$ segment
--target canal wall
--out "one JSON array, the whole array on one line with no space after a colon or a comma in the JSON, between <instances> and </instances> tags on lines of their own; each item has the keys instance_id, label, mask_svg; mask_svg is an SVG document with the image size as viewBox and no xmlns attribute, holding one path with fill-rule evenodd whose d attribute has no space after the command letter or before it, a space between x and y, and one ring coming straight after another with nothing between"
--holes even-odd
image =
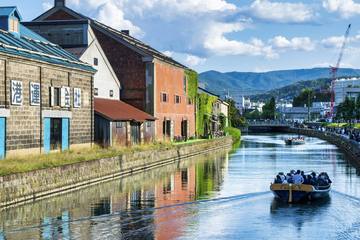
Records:
<instances>
[{"instance_id":1,"label":"canal wall","mask_svg":"<svg viewBox=\"0 0 360 240\"><path fill-rule=\"evenodd\" d=\"M312 137L316 137L327 141L335 145L340 149L358 165L360 166L360 144L354 141L347 138L334 133L326 132L322 132L315 130L309 129L291 128L290 128L286 131L288 132L300 134Z\"/></svg>"},{"instance_id":2,"label":"canal wall","mask_svg":"<svg viewBox=\"0 0 360 240\"><path fill-rule=\"evenodd\" d=\"M197 142L172 147L164 150L150 150L126 154L112 158L102 159L73 164L54 168L40 170L24 173L14 174L0 177L0 209L10 206L51 196L61 194L90 186L102 182L114 180L114 179L128 176L166 165L179 162L186 159L218 151L230 151L232 146L232 137L226 137L222 138Z\"/></svg>"}]
</instances>

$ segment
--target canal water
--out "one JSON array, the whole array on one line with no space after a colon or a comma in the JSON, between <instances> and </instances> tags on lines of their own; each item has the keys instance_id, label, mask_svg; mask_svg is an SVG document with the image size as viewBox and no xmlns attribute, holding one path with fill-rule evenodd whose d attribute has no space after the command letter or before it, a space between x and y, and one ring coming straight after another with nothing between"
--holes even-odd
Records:
<instances>
[{"instance_id":1,"label":"canal water","mask_svg":"<svg viewBox=\"0 0 360 240\"><path fill-rule=\"evenodd\" d=\"M104 183L71 193L0 211L0 240L9 239L296 239L360 239L360 177L358 172L335 146L315 138L306 138L306 145L289 147L284 145L284 139L291 135L278 134L244 135L242 145L231 154L220 152L168 166L131 177ZM292 169L298 169L319 171L327 171L334 182L331 196L328 200L304 204L284 204L275 200L269 190L269 185L276 173L280 171L288 171Z\"/></svg>"}]
</instances>

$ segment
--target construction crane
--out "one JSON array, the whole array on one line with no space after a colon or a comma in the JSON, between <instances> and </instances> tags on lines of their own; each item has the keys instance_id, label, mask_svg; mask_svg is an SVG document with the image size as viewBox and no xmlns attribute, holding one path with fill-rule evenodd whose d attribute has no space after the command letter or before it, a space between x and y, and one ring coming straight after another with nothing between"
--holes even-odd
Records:
<instances>
[{"instance_id":1,"label":"construction crane","mask_svg":"<svg viewBox=\"0 0 360 240\"><path fill-rule=\"evenodd\" d=\"M334 113L335 98L334 87L337 76L338 71L343 58L344 53L349 36L351 28L351 24L349 24L345 34L344 37L340 52L339 57L335 66L330 66L330 71L332 80L331 85L331 119L333 119Z\"/></svg>"}]
</instances>

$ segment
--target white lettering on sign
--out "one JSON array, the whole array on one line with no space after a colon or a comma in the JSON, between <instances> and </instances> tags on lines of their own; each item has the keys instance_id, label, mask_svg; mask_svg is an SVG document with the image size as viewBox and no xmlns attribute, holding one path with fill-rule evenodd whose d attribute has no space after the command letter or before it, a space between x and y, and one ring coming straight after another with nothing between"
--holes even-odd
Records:
<instances>
[{"instance_id":1,"label":"white lettering on sign","mask_svg":"<svg viewBox=\"0 0 360 240\"><path fill-rule=\"evenodd\" d=\"M12 105L22 105L23 101L23 85L21 81L12 80L11 83L11 101Z\"/></svg>"},{"instance_id":2,"label":"white lettering on sign","mask_svg":"<svg viewBox=\"0 0 360 240\"><path fill-rule=\"evenodd\" d=\"M71 99L70 91L70 87L62 87L61 90L61 107L66 107L66 108L70 107Z\"/></svg>"},{"instance_id":3,"label":"white lettering on sign","mask_svg":"<svg viewBox=\"0 0 360 240\"><path fill-rule=\"evenodd\" d=\"M35 106L39 106L40 104L41 98L40 83L35 83L31 82L30 85L30 105Z\"/></svg>"},{"instance_id":4,"label":"white lettering on sign","mask_svg":"<svg viewBox=\"0 0 360 240\"><path fill-rule=\"evenodd\" d=\"M73 100L74 102L74 108L80 108L81 106L81 89L79 88L74 88L74 94L73 92L74 96L73 95L74 100Z\"/></svg>"}]
</instances>

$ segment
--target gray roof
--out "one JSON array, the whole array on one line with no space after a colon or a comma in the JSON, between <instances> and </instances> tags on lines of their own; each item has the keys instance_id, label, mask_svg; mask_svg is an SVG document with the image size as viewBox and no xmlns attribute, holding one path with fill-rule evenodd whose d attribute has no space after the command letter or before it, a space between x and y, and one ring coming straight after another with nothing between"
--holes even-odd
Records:
<instances>
[{"instance_id":1,"label":"gray roof","mask_svg":"<svg viewBox=\"0 0 360 240\"><path fill-rule=\"evenodd\" d=\"M49 42L30 30L20 24L20 37L15 36L11 33L6 31L0 30L0 52L8 54L16 55L46 62L54 64L62 65L68 67L76 68L87 71L95 72L96 70L89 65L78 60L77 57L69 53L57 45Z\"/></svg>"}]
</instances>

